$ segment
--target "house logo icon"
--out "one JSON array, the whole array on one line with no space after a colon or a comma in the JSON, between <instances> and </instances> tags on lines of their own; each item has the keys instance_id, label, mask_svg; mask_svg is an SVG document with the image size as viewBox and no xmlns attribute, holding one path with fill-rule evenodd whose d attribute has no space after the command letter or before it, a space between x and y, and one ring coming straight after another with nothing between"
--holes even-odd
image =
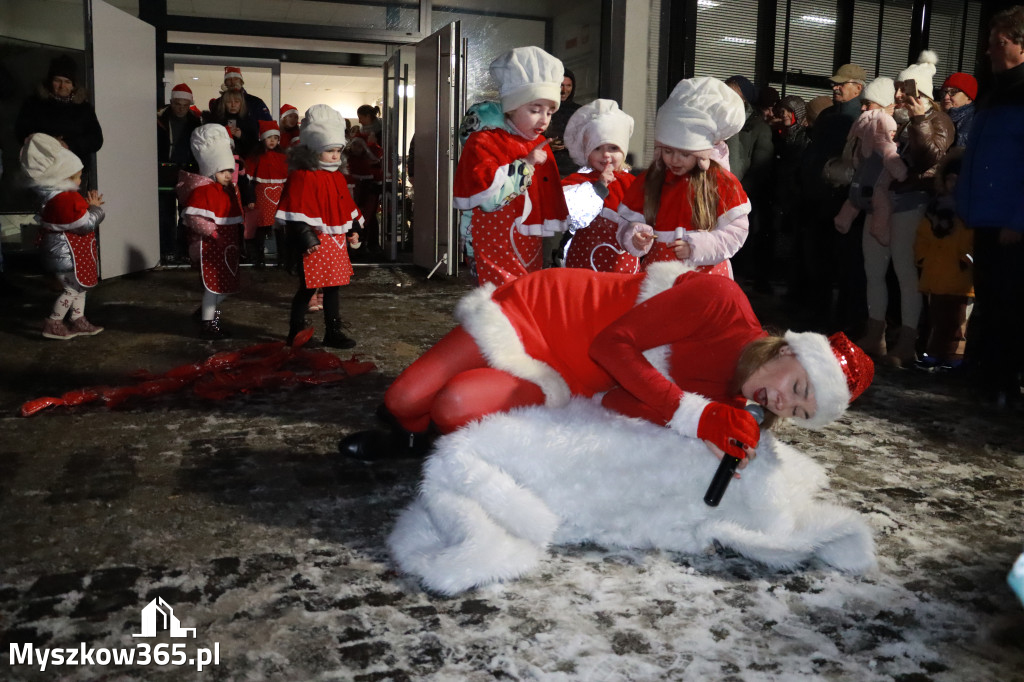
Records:
<instances>
[{"instance_id":1,"label":"house logo icon","mask_svg":"<svg viewBox=\"0 0 1024 682\"><path fill-rule=\"evenodd\" d=\"M196 636L196 628L182 628L179 619L174 616L172 608L160 597L155 597L142 611L142 633L133 633L132 637L156 637L158 631L168 630L171 638L187 638Z\"/></svg>"}]
</instances>

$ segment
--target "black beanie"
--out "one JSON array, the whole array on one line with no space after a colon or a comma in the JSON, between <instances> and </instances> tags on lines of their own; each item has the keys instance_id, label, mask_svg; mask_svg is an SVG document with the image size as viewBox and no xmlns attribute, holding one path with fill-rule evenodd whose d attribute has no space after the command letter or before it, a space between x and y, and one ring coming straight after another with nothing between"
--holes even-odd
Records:
<instances>
[{"instance_id":1,"label":"black beanie","mask_svg":"<svg viewBox=\"0 0 1024 682\"><path fill-rule=\"evenodd\" d=\"M72 83L77 84L77 64L70 56L63 54L51 60L47 77L48 82L52 81L55 77L63 77L72 81Z\"/></svg>"}]
</instances>

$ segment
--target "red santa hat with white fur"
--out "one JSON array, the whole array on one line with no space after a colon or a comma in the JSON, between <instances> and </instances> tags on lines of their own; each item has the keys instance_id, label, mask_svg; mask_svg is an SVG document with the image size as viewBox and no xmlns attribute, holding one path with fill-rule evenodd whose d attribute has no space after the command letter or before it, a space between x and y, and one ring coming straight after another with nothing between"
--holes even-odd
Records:
<instances>
[{"instance_id":1,"label":"red santa hat with white fur","mask_svg":"<svg viewBox=\"0 0 1024 682\"><path fill-rule=\"evenodd\" d=\"M814 415L808 419L793 417L792 421L798 425L813 429L820 429L833 421L844 413L850 403L860 395L870 384L874 375L874 364L867 354L840 332L828 337L812 332L798 332L788 331L784 338L807 373L814 391L817 407Z\"/></svg>"},{"instance_id":2,"label":"red santa hat with white fur","mask_svg":"<svg viewBox=\"0 0 1024 682\"><path fill-rule=\"evenodd\" d=\"M190 102L194 101L193 93L187 84L181 83L174 86L171 91L170 99L181 99Z\"/></svg>"}]
</instances>

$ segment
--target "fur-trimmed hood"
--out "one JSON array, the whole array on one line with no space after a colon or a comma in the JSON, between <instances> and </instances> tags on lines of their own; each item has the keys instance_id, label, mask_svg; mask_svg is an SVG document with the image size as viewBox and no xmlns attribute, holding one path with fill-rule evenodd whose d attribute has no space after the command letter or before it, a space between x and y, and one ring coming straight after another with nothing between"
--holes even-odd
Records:
<instances>
[{"instance_id":1,"label":"fur-trimmed hood","mask_svg":"<svg viewBox=\"0 0 1024 682\"><path fill-rule=\"evenodd\" d=\"M286 150L289 170L319 170L319 156L318 152L305 145L301 144L290 147Z\"/></svg>"},{"instance_id":2,"label":"fur-trimmed hood","mask_svg":"<svg viewBox=\"0 0 1024 682\"><path fill-rule=\"evenodd\" d=\"M88 88L76 85L72 90L71 99L71 103L76 104L80 104L88 101ZM36 91L37 97L44 100L52 99L59 102L50 89L47 82L38 84Z\"/></svg>"}]
</instances>

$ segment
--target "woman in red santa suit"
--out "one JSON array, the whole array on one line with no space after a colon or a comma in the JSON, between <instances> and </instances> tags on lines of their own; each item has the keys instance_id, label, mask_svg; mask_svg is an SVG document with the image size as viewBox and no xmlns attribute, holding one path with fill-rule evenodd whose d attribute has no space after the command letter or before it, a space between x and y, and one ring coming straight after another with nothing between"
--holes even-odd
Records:
<instances>
[{"instance_id":1,"label":"woman in red santa suit","mask_svg":"<svg viewBox=\"0 0 1024 682\"><path fill-rule=\"evenodd\" d=\"M340 315L340 286L347 285L353 273L346 244L352 223L360 218L360 213L349 192L346 179L339 169L342 163L342 150L346 143L344 121L337 111L325 104L316 104L308 110L301 124L300 143L289 151L290 174L276 215L277 221L285 223L290 244L289 253L301 260L299 264L299 286L291 305L288 341L290 346L297 334L305 328L305 313L316 289L323 288L323 309L325 325L324 345L345 349L354 347L357 342L343 333Z\"/></svg>"},{"instance_id":2,"label":"woman in red santa suit","mask_svg":"<svg viewBox=\"0 0 1024 682\"><path fill-rule=\"evenodd\" d=\"M199 311L201 338L214 340L230 337L220 326L219 304L227 295L237 293L240 288L239 260L242 243L243 216L241 198L237 187L232 181L236 166L227 129L219 124L206 124L194 130L191 139L191 148L199 166L199 174L180 171L176 189L180 203L186 206L182 213L183 221L190 231L189 254L194 267L199 267L203 288L203 295Z\"/></svg>"},{"instance_id":3,"label":"woman in red santa suit","mask_svg":"<svg viewBox=\"0 0 1024 682\"><path fill-rule=\"evenodd\" d=\"M721 81L706 76L681 81L658 111L655 130L656 156L654 163L631 186L619 208L620 227L618 240L622 248L643 259L644 268L657 261L678 260L694 266L697 270L732 277L731 259L746 241L751 206L739 181L728 169L725 140L739 132L746 120L742 99Z\"/></svg>"},{"instance_id":4,"label":"woman in red santa suit","mask_svg":"<svg viewBox=\"0 0 1024 682\"><path fill-rule=\"evenodd\" d=\"M502 284L543 268L542 238L564 231L567 212L557 167L543 134L558 106L564 67L559 60L537 47L518 47L494 60L489 68L499 87L500 106L492 102L479 103L468 111L460 132L464 136L468 133L455 174L453 196L455 207L465 212L461 233L467 244L467 253L473 257L478 283ZM466 215L469 220L468 231L465 226Z\"/></svg>"},{"instance_id":5,"label":"woman in red santa suit","mask_svg":"<svg viewBox=\"0 0 1024 682\"><path fill-rule=\"evenodd\" d=\"M459 325L403 372L386 392L385 407L407 433L425 433L432 424L445 434L488 414L531 405L565 406L571 396L602 396L602 404L609 409L665 425L682 435L706 441L715 454L728 453L740 458L751 455L759 440L759 426L743 406L751 400L768 410L767 426L780 416L814 429L834 421L871 381L874 366L864 353L840 333L828 338L818 334L788 332L782 337L769 336L761 327L739 285L727 278L693 271L691 266L666 261L634 276L569 268L543 270L496 289L487 285L467 295L455 309ZM375 432L360 432L338 444L343 455L371 459L408 451Z\"/></svg>"},{"instance_id":6,"label":"woman in red santa suit","mask_svg":"<svg viewBox=\"0 0 1024 682\"><path fill-rule=\"evenodd\" d=\"M618 229L617 210L635 177L624 169L624 158L634 126L633 118L623 112L613 100L599 99L578 109L569 120L565 129L564 142L574 162L580 166L580 171L567 176L562 182L570 217L570 225L574 230L565 259L566 267L585 268L603 272L637 273L641 265L638 258L619 247L616 234Z\"/></svg>"}]
</instances>

